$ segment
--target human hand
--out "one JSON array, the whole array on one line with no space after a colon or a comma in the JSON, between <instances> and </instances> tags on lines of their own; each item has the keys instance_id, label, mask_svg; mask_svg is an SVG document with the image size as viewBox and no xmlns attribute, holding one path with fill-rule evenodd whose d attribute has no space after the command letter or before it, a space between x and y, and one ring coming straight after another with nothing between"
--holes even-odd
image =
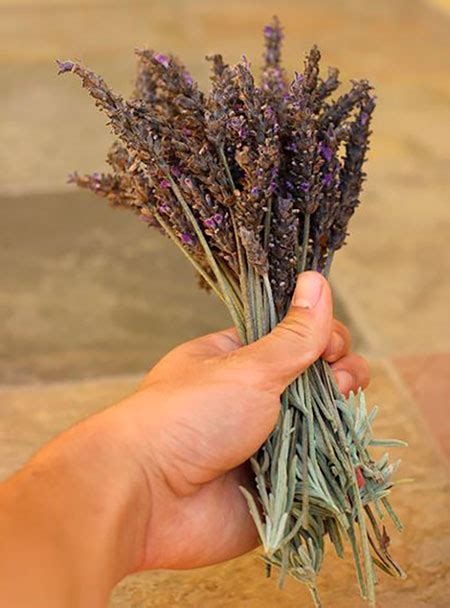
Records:
<instances>
[{"instance_id":1,"label":"human hand","mask_svg":"<svg viewBox=\"0 0 450 608\"><path fill-rule=\"evenodd\" d=\"M174 349L148 373L139 389L126 399L73 427L48 444L22 470L0 486L0 604L22 607L105 606L113 585L130 572L152 568L193 568L226 560L246 552L257 546L257 534L239 485L252 489L253 481L247 462L267 438L277 422L282 390L320 356L330 362L343 393L368 384L368 363L351 353L348 329L333 319L331 293L327 281L317 273L307 272L300 275L290 311L284 320L269 335L250 345L242 347L234 330L226 330L193 340Z\"/></svg>"},{"instance_id":2,"label":"human hand","mask_svg":"<svg viewBox=\"0 0 450 608\"><path fill-rule=\"evenodd\" d=\"M257 545L257 534L239 485L252 488L252 475L247 462L262 444L275 426L279 412L280 395L289 383L321 356L331 364L342 393L366 385L369 377L367 362L350 352L349 330L332 318L332 301L328 283L319 273L307 272L300 276L291 309L283 322L269 335L251 345L242 347L235 330L222 331L193 340L174 349L149 372L138 392L121 406L130 439L151 491L152 505L140 568L192 568L226 560L248 551Z\"/></svg>"}]
</instances>

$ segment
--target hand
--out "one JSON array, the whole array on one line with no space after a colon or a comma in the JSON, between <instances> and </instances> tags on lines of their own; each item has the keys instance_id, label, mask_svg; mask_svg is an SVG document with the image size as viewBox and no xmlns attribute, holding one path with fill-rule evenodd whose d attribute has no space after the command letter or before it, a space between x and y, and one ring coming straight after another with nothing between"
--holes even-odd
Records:
<instances>
[{"instance_id":1,"label":"hand","mask_svg":"<svg viewBox=\"0 0 450 608\"><path fill-rule=\"evenodd\" d=\"M332 317L331 293L327 281L314 271L300 275L289 314L267 337L242 347L234 330L221 331L189 342L168 353L147 375L138 391L123 401L86 420L57 438L0 488L0 557L0 598L0 604L26 607L103 606L113 585L132 571L153 568L192 568L226 560L251 550L257 545L257 535L239 486L253 487L247 461L263 443L278 421L280 395L285 387L321 355L330 362L342 392L367 386L369 374L366 362L350 352L350 338L347 329Z\"/></svg>"},{"instance_id":2,"label":"hand","mask_svg":"<svg viewBox=\"0 0 450 608\"><path fill-rule=\"evenodd\" d=\"M248 346L242 347L234 329L218 332L191 341L173 350L148 373L138 393L122 405L124 416L123 425L130 425L129 437L134 446L139 446L137 457L151 487L152 505L141 568L192 568L226 560L248 551L257 545L257 535L239 484L252 488L252 475L246 462L262 444L275 426L279 412L280 395L284 388L321 355L331 363L341 390L346 393L368 383L368 366L364 360L350 353L350 332L339 322L332 319L332 305L329 284L320 274L308 272L300 276L290 312L285 319L271 334Z\"/></svg>"}]
</instances>

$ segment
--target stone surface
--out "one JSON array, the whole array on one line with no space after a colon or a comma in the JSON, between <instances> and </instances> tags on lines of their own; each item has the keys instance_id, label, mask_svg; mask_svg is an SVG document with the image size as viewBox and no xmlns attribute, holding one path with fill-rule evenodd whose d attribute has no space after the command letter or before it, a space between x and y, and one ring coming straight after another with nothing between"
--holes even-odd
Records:
<instances>
[{"instance_id":1,"label":"stone surface","mask_svg":"<svg viewBox=\"0 0 450 608\"><path fill-rule=\"evenodd\" d=\"M450 460L450 425L449 406L450 384L450 354L439 353L435 354L398 357L393 360L404 381L421 410L422 414L445 456Z\"/></svg>"},{"instance_id":2,"label":"stone surface","mask_svg":"<svg viewBox=\"0 0 450 608\"><path fill-rule=\"evenodd\" d=\"M0 291L0 316L4 320L0 330L0 381L10 383L77 378L145 370L168 350L180 342L231 324L226 311L215 298L198 289L193 271L169 240L150 230L131 213L110 210L105 203L86 193L73 192L65 195L40 195L2 200L6 218L0 228L0 239L5 245L0 251L0 264L3 270Z\"/></svg>"},{"instance_id":3,"label":"stone surface","mask_svg":"<svg viewBox=\"0 0 450 608\"><path fill-rule=\"evenodd\" d=\"M407 581L396 581L381 575L378 593L380 607L413 608L446 608L448 604L450 533L448 514L450 500L448 471L428 434L420 412L392 376L387 365L373 362L374 378L368 394L369 403L382 405L379 417L374 426L379 437L397 437L408 441L410 448L391 450L392 456L403 460L398 477L415 479L413 484L401 485L395 489L393 503L407 530L401 535L392 530L392 551L409 575ZM118 586L111 600L110 608L171 608L178 605L187 608L253 608L278 606L282 608L310 605L307 590L290 580L282 593L277 590L275 582L264 578L262 565L255 553L221 565L189 572L151 572L129 577ZM135 388L139 378L135 376L121 378L62 383L39 387L3 389L0 394L0 477L5 477L19 466L38 448L56 433L75 421L116 401ZM359 600L350 559L340 562L329 553L326 559L320 586L325 606L338 608L363 606L363 602Z\"/></svg>"},{"instance_id":4,"label":"stone surface","mask_svg":"<svg viewBox=\"0 0 450 608\"><path fill-rule=\"evenodd\" d=\"M426 2L419 0L381 0L375 3L297 0L280 0L275 7L286 28L286 64L291 70L299 66L302 53L315 41L323 48L324 64L340 65L344 82L353 77L370 77L379 96L365 201L352 223L350 243L337 257L333 275L342 298L351 310L353 322L374 352L392 354L450 350L450 331L446 322L446 303L450 297L450 283L441 279L450 272L450 258L447 244L450 233L448 208L450 139L445 133L450 119L449 87L450 25L447 1ZM22 0L18 2L0 0L0 130L3 144L0 148L0 195L23 195L19 201L31 224L40 210L31 194L56 191L62 193L61 207L66 204L66 176L69 171L102 168L106 147L111 140L103 120L73 77L56 77L54 58L78 57L105 76L118 91L129 93L133 74L133 47L147 43L180 54L203 86L208 82L204 54L219 50L234 61L245 51L257 65L261 52L261 28L275 10L270 2L232 0L222 5L198 0L81 2L76 0ZM50 209L42 209L46 221L62 239L69 228L62 215L50 217ZM92 297L93 316L110 314L103 295L79 284ZM29 248L51 269L54 262L38 248L39 235L29 229ZM34 266L19 251L11 262L10 276L28 264ZM67 332L57 316L51 330L54 335ZM4 205L3 222L8 226L10 209L9 198ZM22 298L22 285L12 282L10 289ZM114 300L128 286L116 283ZM26 316L21 333L33 332ZM76 342L79 328L75 323L72 338ZM33 315L35 306L31 298L28 304ZM20 241L22 228L13 237ZM72 241L74 258L79 255ZM7 323L14 323L8 312ZM113 285L105 289L110 296Z\"/></svg>"}]
</instances>

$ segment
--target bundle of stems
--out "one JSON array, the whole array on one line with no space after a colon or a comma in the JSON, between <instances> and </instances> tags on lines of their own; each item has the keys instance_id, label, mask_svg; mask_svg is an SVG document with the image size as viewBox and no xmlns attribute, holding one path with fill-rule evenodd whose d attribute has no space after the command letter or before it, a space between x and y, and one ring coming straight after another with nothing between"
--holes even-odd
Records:
<instances>
[{"instance_id":1,"label":"bundle of stems","mask_svg":"<svg viewBox=\"0 0 450 608\"><path fill-rule=\"evenodd\" d=\"M73 182L109 200L113 206L124 206L137 212L140 218L168 236L195 267L202 285L213 292L226 304L243 343L250 343L271 331L287 312L298 273L311 268L328 275L335 251L345 243L348 223L359 202L375 101L368 81L354 81L349 91L333 99L332 95L340 85L338 69L330 68L325 78L319 73L320 51L314 46L305 57L304 69L289 82L279 60L283 33L276 17L264 30L265 50L261 79L257 85L245 56L236 66L227 65L220 54L208 58L212 64L212 89L207 95L201 92L179 59L147 49L137 50L138 66L135 90L128 101L113 92L100 77L73 61L58 61L59 73L74 72L107 117L117 139L107 156L112 172L70 176ZM287 573L308 585L316 606L321 605L315 581L323 560L326 536L342 558L346 542L351 548L362 596L374 605L376 577L374 565L394 577L405 576L388 552L389 538L382 522L387 513L398 529L402 527L388 500L398 462L390 464L387 454L375 461L368 450L373 445L396 446L402 442L374 439L371 426L377 409L367 412L363 392L345 398L338 390L328 365L320 359L283 392L278 425L251 461L256 480L257 498L243 488L263 546L268 574L276 566L281 585Z\"/></svg>"}]
</instances>

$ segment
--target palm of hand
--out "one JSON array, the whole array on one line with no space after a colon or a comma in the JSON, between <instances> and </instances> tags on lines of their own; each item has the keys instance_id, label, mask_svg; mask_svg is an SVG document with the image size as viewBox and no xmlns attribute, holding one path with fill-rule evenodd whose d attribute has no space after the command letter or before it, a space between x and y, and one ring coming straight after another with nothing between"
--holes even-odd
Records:
<instances>
[{"instance_id":1,"label":"palm of hand","mask_svg":"<svg viewBox=\"0 0 450 608\"><path fill-rule=\"evenodd\" d=\"M141 388L143 428L148 429L151 454L149 475L154 507L148 533L148 545L143 567L180 568L201 566L226 560L242 554L257 546L257 534L239 485L251 488L251 474L246 461L262 444L276 423L279 406L279 389L265 384L262 378L250 375L234 361L233 354L240 345L233 330L204 337L185 344L168 354L147 375ZM147 404L149 400L159 404L151 412L159 433L153 437Z\"/></svg>"}]
</instances>

